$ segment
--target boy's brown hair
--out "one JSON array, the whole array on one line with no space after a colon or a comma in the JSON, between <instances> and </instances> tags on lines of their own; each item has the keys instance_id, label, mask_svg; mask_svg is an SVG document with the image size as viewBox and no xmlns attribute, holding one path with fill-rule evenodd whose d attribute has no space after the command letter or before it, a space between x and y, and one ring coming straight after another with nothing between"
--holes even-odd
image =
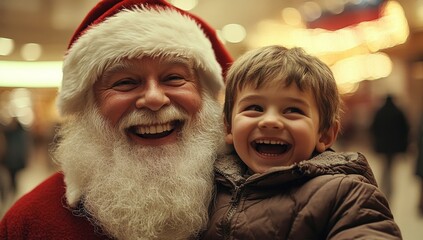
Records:
<instances>
[{"instance_id":1,"label":"boy's brown hair","mask_svg":"<svg viewBox=\"0 0 423 240\"><path fill-rule=\"evenodd\" d=\"M311 91L317 104L319 115L319 131L322 132L327 130L337 122L339 123L341 108L341 100L333 74L329 67L316 57L309 55L302 49L297 47L289 49L282 46L272 45L253 50L246 53L237 59L230 68L226 77L226 87L224 109L225 122L230 129L233 106L238 92L246 87L260 88L264 86L276 87L283 83L286 87L294 82L301 91Z\"/></svg>"}]
</instances>

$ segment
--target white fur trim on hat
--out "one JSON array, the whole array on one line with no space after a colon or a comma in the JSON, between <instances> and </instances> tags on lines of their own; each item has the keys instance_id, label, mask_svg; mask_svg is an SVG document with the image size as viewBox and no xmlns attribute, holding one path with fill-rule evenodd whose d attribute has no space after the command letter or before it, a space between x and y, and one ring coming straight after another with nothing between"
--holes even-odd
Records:
<instances>
[{"instance_id":1,"label":"white fur trim on hat","mask_svg":"<svg viewBox=\"0 0 423 240\"><path fill-rule=\"evenodd\" d=\"M91 27L75 41L65 57L63 68L63 79L58 98L58 106L62 115L74 114L82 111L92 95L92 87L95 81L100 77L107 66L124 58L138 58L144 56L184 56L194 60L195 66L199 74L200 83L215 97L223 85L222 70L217 60L210 41L203 32L196 21L174 10L168 9L147 9L143 7L138 7L130 10L123 10L100 23Z\"/></svg>"}]
</instances>

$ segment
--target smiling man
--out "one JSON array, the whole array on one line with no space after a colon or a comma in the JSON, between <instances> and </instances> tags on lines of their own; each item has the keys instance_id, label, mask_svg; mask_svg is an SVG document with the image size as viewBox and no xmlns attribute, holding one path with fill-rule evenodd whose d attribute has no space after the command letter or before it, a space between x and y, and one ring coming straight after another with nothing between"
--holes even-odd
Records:
<instances>
[{"instance_id":1,"label":"smiling man","mask_svg":"<svg viewBox=\"0 0 423 240\"><path fill-rule=\"evenodd\" d=\"M214 31L203 21L160 0L140 0L134 1L102 0L88 15L74 34L64 61L62 86L58 98L58 106L64 120L59 135L61 140L52 153L62 169L18 201L0 222L0 239L186 239L194 237L206 226L213 187L213 163L217 153L222 146L221 107L217 100L218 93L223 85L222 74L232 59L218 40Z\"/></svg>"}]
</instances>

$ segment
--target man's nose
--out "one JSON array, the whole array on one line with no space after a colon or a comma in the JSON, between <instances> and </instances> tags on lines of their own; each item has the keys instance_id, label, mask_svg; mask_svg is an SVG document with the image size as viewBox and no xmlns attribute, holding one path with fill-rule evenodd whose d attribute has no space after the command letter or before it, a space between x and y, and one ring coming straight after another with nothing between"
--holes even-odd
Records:
<instances>
[{"instance_id":1,"label":"man's nose","mask_svg":"<svg viewBox=\"0 0 423 240\"><path fill-rule=\"evenodd\" d=\"M281 116L276 113L272 112L268 112L263 115L261 120L259 122L258 127L262 129L282 129L284 125L283 121L281 117Z\"/></svg>"},{"instance_id":2,"label":"man's nose","mask_svg":"<svg viewBox=\"0 0 423 240\"><path fill-rule=\"evenodd\" d=\"M149 81L151 82L147 82L140 97L137 99L136 103L136 107L139 108L147 108L153 111L157 111L163 107L163 106L168 105L170 104L170 100L166 94L163 88L158 83L154 81Z\"/></svg>"}]
</instances>

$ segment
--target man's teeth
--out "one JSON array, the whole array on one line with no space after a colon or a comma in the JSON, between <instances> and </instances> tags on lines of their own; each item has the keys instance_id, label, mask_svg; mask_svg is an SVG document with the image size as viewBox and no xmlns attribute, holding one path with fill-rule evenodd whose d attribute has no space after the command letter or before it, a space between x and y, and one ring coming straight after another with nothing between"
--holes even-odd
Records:
<instances>
[{"instance_id":1,"label":"man's teeth","mask_svg":"<svg viewBox=\"0 0 423 240\"><path fill-rule=\"evenodd\" d=\"M255 142L258 144L273 144L277 145L275 144L281 145L285 143L279 140L256 140Z\"/></svg>"},{"instance_id":2,"label":"man's teeth","mask_svg":"<svg viewBox=\"0 0 423 240\"><path fill-rule=\"evenodd\" d=\"M139 134L156 134L164 132L169 131L173 128L172 127L170 123L163 123L165 124L160 124L148 126L140 126L137 128L136 129L136 133Z\"/></svg>"}]
</instances>

